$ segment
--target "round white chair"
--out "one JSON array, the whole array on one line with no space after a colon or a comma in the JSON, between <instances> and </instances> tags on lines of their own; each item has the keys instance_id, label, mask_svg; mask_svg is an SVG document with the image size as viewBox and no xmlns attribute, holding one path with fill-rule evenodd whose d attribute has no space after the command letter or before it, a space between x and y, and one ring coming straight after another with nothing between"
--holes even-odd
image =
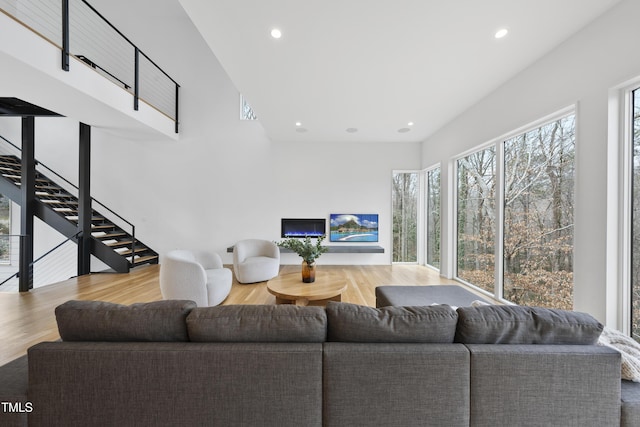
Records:
<instances>
[{"instance_id":1,"label":"round white chair","mask_svg":"<svg viewBox=\"0 0 640 427\"><path fill-rule=\"evenodd\" d=\"M274 243L270 241L257 239L247 239L238 242L234 247L233 256L233 266L236 279L241 283L252 283L266 281L278 275L280 266L280 252L278 246Z\"/></svg>"},{"instance_id":2,"label":"round white chair","mask_svg":"<svg viewBox=\"0 0 640 427\"><path fill-rule=\"evenodd\" d=\"M230 293L232 282L232 271L223 267L221 257L216 253L202 251L174 250L167 253L162 260L160 266L160 287L163 299L181 299L192 300L199 306L215 306L223 302Z\"/></svg>"}]
</instances>

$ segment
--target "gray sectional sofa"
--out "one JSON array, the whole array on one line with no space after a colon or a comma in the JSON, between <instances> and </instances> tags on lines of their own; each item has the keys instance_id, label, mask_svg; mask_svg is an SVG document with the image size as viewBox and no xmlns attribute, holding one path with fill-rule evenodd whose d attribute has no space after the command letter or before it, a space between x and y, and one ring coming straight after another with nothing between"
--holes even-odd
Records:
<instances>
[{"instance_id":1,"label":"gray sectional sofa","mask_svg":"<svg viewBox=\"0 0 640 427\"><path fill-rule=\"evenodd\" d=\"M630 384L629 401L621 403L620 356L615 350L595 345L603 326L586 314L524 307L484 306L453 309L449 306L395 307L373 308L344 303L329 303L327 307L263 306L226 306L198 308L190 301L165 301L127 306L91 301L70 301L55 309L62 342L43 342L30 348L26 357L0 368L0 399L31 410L0 412L0 425L59 426L166 426L189 425L226 426L356 426L384 425L403 426L591 426L638 425L640 405L632 396L638 390Z\"/></svg>"}]
</instances>

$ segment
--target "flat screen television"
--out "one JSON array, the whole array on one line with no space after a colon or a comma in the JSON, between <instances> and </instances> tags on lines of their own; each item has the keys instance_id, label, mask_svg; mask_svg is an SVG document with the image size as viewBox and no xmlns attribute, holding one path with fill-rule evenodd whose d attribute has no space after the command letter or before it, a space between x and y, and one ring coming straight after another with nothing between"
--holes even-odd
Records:
<instances>
[{"instance_id":1,"label":"flat screen television","mask_svg":"<svg viewBox=\"0 0 640 427\"><path fill-rule=\"evenodd\" d=\"M281 218L281 237L285 238L290 237L318 237L326 234L326 219L322 218L318 219L298 218Z\"/></svg>"},{"instance_id":2,"label":"flat screen television","mask_svg":"<svg viewBox=\"0 0 640 427\"><path fill-rule=\"evenodd\" d=\"M330 214L330 242L378 242L378 214Z\"/></svg>"}]
</instances>

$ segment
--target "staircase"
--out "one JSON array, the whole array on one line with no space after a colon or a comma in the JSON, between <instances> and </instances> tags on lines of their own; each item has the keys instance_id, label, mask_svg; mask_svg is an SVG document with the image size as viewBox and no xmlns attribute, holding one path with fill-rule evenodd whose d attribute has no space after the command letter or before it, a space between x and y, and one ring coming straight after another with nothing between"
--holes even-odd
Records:
<instances>
[{"instance_id":1,"label":"staircase","mask_svg":"<svg viewBox=\"0 0 640 427\"><path fill-rule=\"evenodd\" d=\"M158 264L158 254L149 248L129 233L92 209L91 228L91 253L115 271L121 273L126 273L132 268L145 264ZM65 236L74 236L78 231L78 199L41 173L36 170L36 216ZM21 205L21 160L17 156L7 155L0 155L0 193ZM77 243L77 237L71 238Z\"/></svg>"}]
</instances>

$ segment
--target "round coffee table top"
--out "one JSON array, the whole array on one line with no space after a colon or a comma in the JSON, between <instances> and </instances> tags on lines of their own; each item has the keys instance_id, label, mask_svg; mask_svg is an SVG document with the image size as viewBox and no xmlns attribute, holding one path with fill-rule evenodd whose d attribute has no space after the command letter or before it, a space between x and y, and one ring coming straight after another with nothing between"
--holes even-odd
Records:
<instances>
[{"instance_id":1,"label":"round coffee table top","mask_svg":"<svg viewBox=\"0 0 640 427\"><path fill-rule=\"evenodd\" d=\"M280 275L268 281L267 288L269 292L279 298L287 300L295 301L296 305L307 305L308 301L326 300L338 296L347 289L347 282L345 278L341 273L329 272L317 271L315 282L311 283L306 283L302 282L301 272Z\"/></svg>"}]
</instances>

